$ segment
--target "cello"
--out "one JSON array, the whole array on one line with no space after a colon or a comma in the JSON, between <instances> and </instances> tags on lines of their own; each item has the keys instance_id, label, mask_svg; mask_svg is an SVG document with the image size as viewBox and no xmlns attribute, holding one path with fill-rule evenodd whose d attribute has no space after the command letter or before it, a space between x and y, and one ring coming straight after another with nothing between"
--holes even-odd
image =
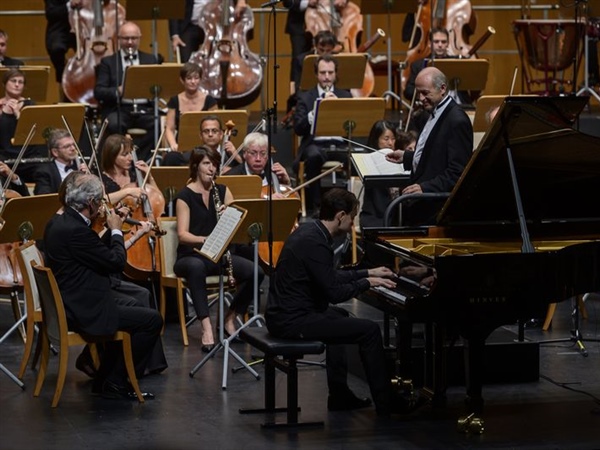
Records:
<instances>
[{"instance_id":1,"label":"cello","mask_svg":"<svg viewBox=\"0 0 600 450\"><path fill-rule=\"evenodd\" d=\"M73 102L91 105L98 105L93 94L95 83L95 68L103 57L108 56L114 53L117 30L125 20L125 9L115 0L83 0L81 7L72 9L69 16L69 22L76 36L77 49L74 56L69 59L63 73L62 84L63 91L67 98Z\"/></svg>"},{"instance_id":2,"label":"cello","mask_svg":"<svg viewBox=\"0 0 600 450\"><path fill-rule=\"evenodd\" d=\"M253 14L250 8L244 8L237 19L235 15L234 0L216 0L206 4L202 10L199 23L205 34L205 39L200 49L192 54L189 61L199 65L202 70L202 77L200 83L200 89L217 99L221 107L233 108L249 104L257 98L260 93L263 69L258 56L250 51L246 39L247 33L254 28Z\"/></svg>"},{"instance_id":3,"label":"cello","mask_svg":"<svg viewBox=\"0 0 600 450\"><path fill-rule=\"evenodd\" d=\"M344 7L338 9L335 4L335 0L319 0L315 8L307 8L305 14L305 24L306 28L314 37L320 31L325 30L329 30L333 32L339 42L342 46L343 52L350 53L362 53L367 51L382 35L380 30L364 45L359 48L357 42L360 34L363 30L362 26L363 18L360 9L355 3L348 1ZM351 89L353 97L368 97L372 94L374 87L374 74L371 67L368 63L365 68L365 74L363 85L360 89Z\"/></svg>"}]
</instances>

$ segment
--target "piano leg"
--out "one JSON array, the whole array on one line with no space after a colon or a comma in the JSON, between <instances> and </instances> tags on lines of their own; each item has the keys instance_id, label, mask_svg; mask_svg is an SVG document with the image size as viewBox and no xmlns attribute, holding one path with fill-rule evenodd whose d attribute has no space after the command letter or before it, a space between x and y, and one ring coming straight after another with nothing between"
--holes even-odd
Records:
<instances>
[{"instance_id":1,"label":"piano leg","mask_svg":"<svg viewBox=\"0 0 600 450\"><path fill-rule=\"evenodd\" d=\"M424 382L424 392L431 400L433 407L442 407L446 406L447 398L446 399L447 381L446 351L444 347L445 339L445 327L428 321L425 325L425 353Z\"/></svg>"},{"instance_id":2,"label":"piano leg","mask_svg":"<svg viewBox=\"0 0 600 450\"><path fill-rule=\"evenodd\" d=\"M484 358L485 341L487 336L471 334L466 340L465 353L465 365L466 383L467 397L466 401L468 413L482 414L484 405L484 402L482 394L483 382Z\"/></svg>"}]
</instances>

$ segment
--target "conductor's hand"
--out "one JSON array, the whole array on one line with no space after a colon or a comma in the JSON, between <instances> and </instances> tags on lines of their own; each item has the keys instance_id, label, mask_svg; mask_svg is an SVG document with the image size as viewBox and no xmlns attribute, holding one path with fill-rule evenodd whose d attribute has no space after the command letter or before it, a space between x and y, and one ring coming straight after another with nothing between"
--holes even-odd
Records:
<instances>
[{"instance_id":1,"label":"conductor's hand","mask_svg":"<svg viewBox=\"0 0 600 450\"><path fill-rule=\"evenodd\" d=\"M417 193L421 193L423 192L421 186L418 184L414 184L406 187L402 190L402 195L412 194Z\"/></svg>"},{"instance_id":2,"label":"conductor's hand","mask_svg":"<svg viewBox=\"0 0 600 450\"><path fill-rule=\"evenodd\" d=\"M108 227L111 231L116 229L121 230L122 228L123 223L125 219L115 212L113 210L112 213L106 216L106 223Z\"/></svg>"},{"instance_id":3,"label":"conductor's hand","mask_svg":"<svg viewBox=\"0 0 600 450\"><path fill-rule=\"evenodd\" d=\"M391 278L395 276L394 272L390 269L386 267L382 266L381 267L373 268L368 270L368 276L371 277L382 277Z\"/></svg>"},{"instance_id":4,"label":"conductor's hand","mask_svg":"<svg viewBox=\"0 0 600 450\"><path fill-rule=\"evenodd\" d=\"M402 163L403 161L404 151L402 150L393 150L395 151L386 154L385 157L387 161L395 163Z\"/></svg>"},{"instance_id":5,"label":"conductor's hand","mask_svg":"<svg viewBox=\"0 0 600 450\"><path fill-rule=\"evenodd\" d=\"M373 277L369 277L366 279L370 282L370 287L384 286L384 287L392 289L396 287L396 283L390 279L388 278Z\"/></svg>"}]
</instances>

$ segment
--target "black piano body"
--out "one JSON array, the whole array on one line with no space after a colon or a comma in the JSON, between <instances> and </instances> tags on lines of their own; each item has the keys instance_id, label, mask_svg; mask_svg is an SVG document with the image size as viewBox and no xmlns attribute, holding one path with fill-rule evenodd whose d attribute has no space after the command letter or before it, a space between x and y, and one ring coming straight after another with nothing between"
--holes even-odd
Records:
<instances>
[{"instance_id":1,"label":"black piano body","mask_svg":"<svg viewBox=\"0 0 600 450\"><path fill-rule=\"evenodd\" d=\"M480 144L440 213L435 227L363 229L365 258L371 264L393 266L399 275L397 292L373 288L360 299L406 322L425 322L427 331L439 326L438 335L429 345L430 354L441 355L439 333L453 331L465 338L467 346L466 364L468 405L471 413L483 410L482 383L482 366L485 341L491 332L500 326L540 315L549 303L561 301L583 293L600 291L600 139L578 133L573 126L587 99L575 97L507 97L489 131ZM424 375L433 385L434 394L444 396L444 361L431 361L430 373ZM411 339L405 331L398 339Z\"/></svg>"}]
</instances>

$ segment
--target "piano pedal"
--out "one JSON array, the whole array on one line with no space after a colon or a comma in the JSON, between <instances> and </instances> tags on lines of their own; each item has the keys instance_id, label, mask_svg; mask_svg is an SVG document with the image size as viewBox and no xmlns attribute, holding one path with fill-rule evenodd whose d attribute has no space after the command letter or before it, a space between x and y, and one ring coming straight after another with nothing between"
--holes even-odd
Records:
<instances>
[{"instance_id":1,"label":"piano pedal","mask_svg":"<svg viewBox=\"0 0 600 450\"><path fill-rule=\"evenodd\" d=\"M412 379L403 379L400 377L395 377L391 379L392 385L392 389L394 390L394 394L401 399L404 404L404 408L408 411L412 410L417 404L419 400L419 397L415 391Z\"/></svg>"},{"instance_id":2,"label":"piano pedal","mask_svg":"<svg viewBox=\"0 0 600 450\"><path fill-rule=\"evenodd\" d=\"M457 422L457 430L462 433L468 433L472 434L479 435L483 434L484 430L484 423L483 419L476 417L475 413L471 413L471 414L465 417L459 418Z\"/></svg>"}]
</instances>

